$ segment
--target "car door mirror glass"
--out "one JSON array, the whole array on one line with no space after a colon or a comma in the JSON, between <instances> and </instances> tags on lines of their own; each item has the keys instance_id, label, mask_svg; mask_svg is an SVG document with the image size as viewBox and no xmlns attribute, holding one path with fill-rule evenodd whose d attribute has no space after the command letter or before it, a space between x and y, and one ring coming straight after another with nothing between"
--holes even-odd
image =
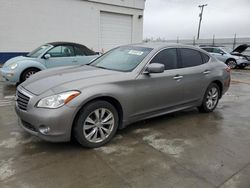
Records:
<instances>
[{"instance_id":1,"label":"car door mirror glass","mask_svg":"<svg viewBox=\"0 0 250 188\"><path fill-rule=\"evenodd\" d=\"M149 73L160 73L164 72L165 68L166 67L162 64L158 63L152 63L148 65L146 69L146 72Z\"/></svg>"},{"instance_id":2,"label":"car door mirror glass","mask_svg":"<svg viewBox=\"0 0 250 188\"><path fill-rule=\"evenodd\" d=\"M51 58L51 55L50 54L46 54L45 53L44 58L47 59Z\"/></svg>"}]
</instances>

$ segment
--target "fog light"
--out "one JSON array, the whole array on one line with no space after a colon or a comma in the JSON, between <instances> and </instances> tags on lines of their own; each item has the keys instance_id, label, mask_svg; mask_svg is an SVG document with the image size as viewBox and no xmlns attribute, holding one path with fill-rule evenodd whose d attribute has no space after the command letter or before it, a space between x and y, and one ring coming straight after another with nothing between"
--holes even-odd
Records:
<instances>
[{"instance_id":1,"label":"fog light","mask_svg":"<svg viewBox=\"0 0 250 188\"><path fill-rule=\"evenodd\" d=\"M45 135L49 133L50 131L50 127L43 125L42 124L39 128L39 132Z\"/></svg>"},{"instance_id":2,"label":"fog light","mask_svg":"<svg viewBox=\"0 0 250 188\"><path fill-rule=\"evenodd\" d=\"M7 73L6 75L7 77L11 77L15 74L11 73Z\"/></svg>"}]
</instances>

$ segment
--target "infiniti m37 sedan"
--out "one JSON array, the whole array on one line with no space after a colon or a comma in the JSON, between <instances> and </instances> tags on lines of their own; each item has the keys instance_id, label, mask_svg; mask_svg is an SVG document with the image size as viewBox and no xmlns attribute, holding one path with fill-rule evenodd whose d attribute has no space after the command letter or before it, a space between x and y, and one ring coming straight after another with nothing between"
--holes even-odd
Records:
<instances>
[{"instance_id":1,"label":"infiniti m37 sedan","mask_svg":"<svg viewBox=\"0 0 250 188\"><path fill-rule=\"evenodd\" d=\"M220 98L228 90L230 83L230 70L227 65L213 57L203 50L194 47L176 44L152 43L137 44L118 47L104 54L88 65L80 66L56 68L40 72L36 74L18 86L16 97L16 111L20 119L20 124L26 131L47 141L58 142L68 141L74 137L82 146L92 148L101 146L110 141L118 129L124 128L128 124L145 119L189 108L196 107L202 112L212 112L216 107Z\"/></svg>"}]
</instances>

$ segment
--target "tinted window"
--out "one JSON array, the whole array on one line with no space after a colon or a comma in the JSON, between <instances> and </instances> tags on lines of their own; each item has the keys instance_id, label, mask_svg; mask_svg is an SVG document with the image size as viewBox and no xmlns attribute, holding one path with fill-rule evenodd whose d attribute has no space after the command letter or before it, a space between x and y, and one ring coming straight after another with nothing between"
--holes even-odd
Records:
<instances>
[{"instance_id":1,"label":"tinted window","mask_svg":"<svg viewBox=\"0 0 250 188\"><path fill-rule=\"evenodd\" d=\"M190 67L197 66L203 64L202 57L201 58L201 53L198 51L191 49L180 49L180 51L182 59L182 66L185 67Z\"/></svg>"},{"instance_id":2,"label":"tinted window","mask_svg":"<svg viewBox=\"0 0 250 188\"><path fill-rule=\"evenodd\" d=\"M75 51L75 55L78 56L85 56L86 55L83 49L77 46L74 47Z\"/></svg>"},{"instance_id":3,"label":"tinted window","mask_svg":"<svg viewBox=\"0 0 250 188\"><path fill-rule=\"evenodd\" d=\"M209 61L210 57L207 55L201 52L200 51L203 61L203 63L207 63Z\"/></svg>"},{"instance_id":4,"label":"tinted window","mask_svg":"<svg viewBox=\"0 0 250 188\"><path fill-rule=\"evenodd\" d=\"M51 57L67 57L74 56L74 50L72 46L57 46L53 48L46 53L51 55Z\"/></svg>"},{"instance_id":5,"label":"tinted window","mask_svg":"<svg viewBox=\"0 0 250 188\"><path fill-rule=\"evenodd\" d=\"M212 51L213 53L213 48L201 48L204 50L211 53Z\"/></svg>"},{"instance_id":6,"label":"tinted window","mask_svg":"<svg viewBox=\"0 0 250 188\"><path fill-rule=\"evenodd\" d=\"M167 49L165 50L164 50L160 52L155 56L151 62L152 63L159 63L164 65L165 66L165 70L176 69L178 66L177 54L177 50L175 49Z\"/></svg>"}]
</instances>

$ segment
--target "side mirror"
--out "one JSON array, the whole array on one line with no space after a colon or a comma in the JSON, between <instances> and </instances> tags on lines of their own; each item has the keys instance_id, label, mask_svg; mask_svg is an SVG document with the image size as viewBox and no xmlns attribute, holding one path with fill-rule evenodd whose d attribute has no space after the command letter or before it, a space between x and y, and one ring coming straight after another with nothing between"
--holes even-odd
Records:
<instances>
[{"instance_id":1,"label":"side mirror","mask_svg":"<svg viewBox=\"0 0 250 188\"><path fill-rule=\"evenodd\" d=\"M46 59L48 59L52 56L49 54L45 54L44 57Z\"/></svg>"},{"instance_id":2,"label":"side mirror","mask_svg":"<svg viewBox=\"0 0 250 188\"><path fill-rule=\"evenodd\" d=\"M151 73L160 73L164 72L165 68L166 67L162 64L158 63L151 63L153 64L149 64L146 69L146 72L150 74Z\"/></svg>"},{"instance_id":3,"label":"side mirror","mask_svg":"<svg viewBox=\"0 0 250 188\"><path fill-rule=\"evenodd\" d=\"M220 52L221 56L222 55L226 54L224 52Z\"/></svg>"}]
</instances>

